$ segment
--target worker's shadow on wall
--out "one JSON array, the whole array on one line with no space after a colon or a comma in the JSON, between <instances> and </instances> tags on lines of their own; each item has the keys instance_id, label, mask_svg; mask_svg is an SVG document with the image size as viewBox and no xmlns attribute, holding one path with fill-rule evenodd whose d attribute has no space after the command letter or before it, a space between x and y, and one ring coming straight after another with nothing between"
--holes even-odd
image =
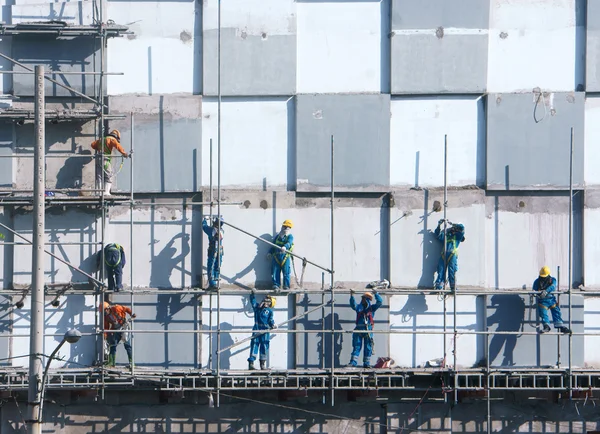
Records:
<instances>
[{"instance_id":1,"label":"worker's shadow on wall","mask_svg":"<svg viewBox=\"0 0 600 434\"><path fill-rule=\"evenodd\" d=\"M213 352L210 356L209 365L209 369L217 369L217 357L220 357L220 369L224 369L226 370L231 369L231 364L232 350L236 350L236 347L225 350L221 353L217 354L219 341L220 341L220 348L226 348L234 344L232 334L227 332L233 329L233 325L227 322L222 322L219 327L220 331L220 339L217 339L217 333L213 333L217 330L216 326L210 328L208 327L203 327L204 330L209 330L214 331L210 334L211 346Z\"/></svg>"},{"instance_id":2,"label":"worker's shadow on wall","mask_svg":"<svg viewBox=\"0 0 600 434\"><path fill-rule=\"evenodd\" d=\"M432 231L426 228L426 227L418 233L423 236L422 245L422 274L419 280L417 287L421 289L430 289L434 287L435 274L440 256L442 255L443 243L439 242ZM425 217L424 221L426 222L427 218Z\"/></svg>"},{"instance_id":3,"label":"worker's shadow on wall","mask_svg":"<svg viewBox=\"0 0 600 434\"><path fill-rule=\"evenodd\" d=\"M165 247L152 259L150 285L152 288L163 289L173 289L170 279L173 272L181 262L191 251L190 244L190 235L186 233L180 233L173 237ZM168 324L176 313L180 311L184 306L181 301L182 294L159 294L157 298L157 307L156 320L163 324ZM177 250L174 246L175 241L181 237L181 253L177 255ZM180 272L185 272L181 267Z\"/></svg>"},{"instance_id":4,"label":"worker's shadow on wall","mask_svg":"<svg viewBox=\"0 0 600 434\"><path fill-rule=\"evenodd\" d=\"M271 288L271 262L266 258L271 246L261 241L255 239L254 243L256 246L256 255L250 264L245 268L232 277L232 283L243 288L248 289L248 287L236 281L251 272L250 271L254 270L255 278L254 288L265 289ZM259 237L271 243L273 238L271 234L264 234Z\"/></svg>"},{"instance_id":5,"label":"worker's shadow on wall","mask_svg":"<svg viewBox=\"0 0 600 434\"><path fill-rule=\"evenodd\" d=\"M81 189L83 184L83 171L85 166L93 160L93 157L90 150L85 150L80 153L80 155L89 155L89 158L79 157L71 157L65 160L64 164L58 172L56 176L56 189ZM70 196L75 196L80 195L78 191L64 193Z\"/></svg>"},{"instance_id":6,"label":"worker's shadow on wall","mask_svg":"<svg viewBox=\"0 0 600 434\"><path fill-rule=\"evenodd\" d=\"M495 308L495 312L487 318L487 323L488 327L497 323L496 332L514 332L523 331L526 307L523 298L515 294L498 294L491 297L491 309ZM491 366L504 346L503 359L500 366L514 366L514 352L519 335L514 335L497 334L492 337L489 346L489 362Z\"/></svg>"},{"instance_id":7,"label":"worker's shadow on wall","mask_svg":"<svg viewBox=\"0 0 600 434\"><path fill-rule=\"evenodd\" d=\"M390 311L390 315L402 315L402 322L406 323L416 318L417 315L426 313L428 310L428 306L426 300L425 294L410 294L407 299L405 304L399 311L391 312ZM415 328L416 330L416 324L414 324Z\"/></svg>"}]
</instances>

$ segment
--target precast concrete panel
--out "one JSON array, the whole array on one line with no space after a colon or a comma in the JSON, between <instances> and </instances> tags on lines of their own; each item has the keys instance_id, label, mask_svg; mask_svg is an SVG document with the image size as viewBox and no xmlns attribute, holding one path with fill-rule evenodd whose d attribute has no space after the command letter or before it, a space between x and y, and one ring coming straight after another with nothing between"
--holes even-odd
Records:
<instances>
[{"instance_id":1,"label":"precast concrete panel","mask_svg":"<svg viewBox=\"0 0 600 434\"><path fill-rule=\"evenodd\" d=\"M586 86L585 88L587 92L600 92L600 3L596 0L587 0L586 45Z\"/></svg>"},{"instance_id":2,"label":"precast concrete panel","mask_svg":"<svg viewBox=\"0 0 600 434\"><path fill-rule=\"evenodd\" d=\"M489 94L487 105L487 188L493 190L519 190L564 189L569 187L571 127L574 129L573 180L574 186L582 186L584 179L584 141L585 95L581 93L545 93L534 92L518 94Z\"/></svg>"},{"instance_id":3,"label":"precast concrete panel","mask_svg":"<svg viewBox=\"0 0 600 434\"><path fill-rule=\"evenodd\" d=\"M486 88L487 77L489 2L473 0L453 0L449 1L431 0L416 2L406 2L399 0L392 0L391 64L392 94L444 93L449 92L459 93L484 92Z\"/></svg>"},{"instance_id":4,"label":"precast concrete panel","mask_svg":"<svg viewBox=\"0 0 600 434\"><path fill-rule=\"evenodd\" d=\"M485 255L488 287L513 289L525 287L531 288L540 268L545 265L549 266L553 276L557 277L560 266L560 284L562 289L568 289L569 229L569 201L568 192L553 194L540 194L523 196L491 195L486 198L486 218L481 233L486 241ZM572 274L573 284L576 288L583 280L583 194L575 194L573 200L573 265ZM590 238L586 236L586 249Z\"/></svg>"},{"instance_id":5,"label":"precast concrete panel","mask_svg":"<svg viewBox=\"0 0 600 434\"><path fill-rule=\"evenodd\" d=\"M45 37L41 38L37 35L21 35L13 37L12 43L12 58L31 69L36 65L44 65L47 72L57 72L52 78L60 83L87 95L92 96L99 94L100 80L92 75L61 75L59 71L70 72L94 72L100 69L100 48L95 38L85 37L77 37L61 38ZM35 92L35 85L34 74L13 74L13 81L14 95L33 96ZM68 96L73 97L77 95L72 92L49 81L45 81L45 93L46 97L58 96L63 97ZM20 66L14 64L13 71L18 72L26 72L27 70Z\"/></svg>"},{"instance_id":6,"label":"precast concrete panel","mask_svg":"<svg viewBox=\"0 0 600 434\"><path fill-rule=\"evenodd\" d=\"M294 129L294 100L287 97L276 97L272 98L226 98L221 101L221 188L238 188L258 190L277 189L286 189L288 185L294 185L295 158L294 151L295 134ZM215 98L204 98L203 103L202 138L202 185L206 187L210 185L211 162L210 145L212 138L213 154L212 168L213 184L216 189L218 172L219 131L218 126L218 108ZM230 170L236 167L240 170Z\"/></svg>"},{"instance_id":7,"label":"precast concrete panel","mask_svg":"<svg viewBox=\"0 0 600 434\"><path fill-rule=\"evenodd\" d=\"M126 160L121 168L121 156L114 158L114 171L118 173L114 190L123 191L131 191L130 174L133 166L133 188L135 192L166 192L197 191L200 187L201 174L202 100L200 96L162 96L110 97L109 102L112 114L124 114L126 119L110 122L110 129L117 128L121 133L121 144L127 151L131 150L131 112L134 116L134 156L132 160Z\"/></svg>"},{"instance_id":8,"label":"precast concrete panel","mask_svg":"<svg viewBox=\"0 0 600 434\"><path fill-rule=\"evenodd\" d=\"M484 102L481 97L435 97L409 98L392 98L391 105L390 184L395 185L422 187L439 187L444 185L444 136L447 135L448 144L447 181L449 186L474 185L482 185L485 181L485 125Z\"/></svg>"},{"instance_id":9,"label":"precast concrete panel","mask_svg":"<svg viewBox=\"0 0 600 434\"><path fill-rule=\"evenodd\" d=\"M585 206L583 212L585 242L583 246L584 250L583 261L587 266L584 267L584 276L583 281L586 288L600 288L600 267L593 265L599 263L600 259L600 225L597 224L600 218L600 191L589 189L585 193Z\"/></svg>"},{"instance_id":10,"label":"precast concrete panel","mask_svg":"<svg viewBox=\"0 0 600 434\"><path fill-rule=\"evenodd\" d=\"M134 299L128 294L115 294L112 298L112 303L130 307L137 317L132 323L131 341L136 367L166 369L199 368L200 340L198 333L201 328L200 309L199 299L192 294L180 294L173 290L173 294L143 295L135 295ZM123 347L120 343L117 348L117 364L128 364L128 359Z\"/></svg>"},{"instance_id":11,"label":"precast concrete panel","mask_svg":"<svg viewBox=\"0 0 600 434\"><path fill-rule=\"evenodd\" d=\"M11 297L5 296L0 296L0 366L11 366L11 360L9 360L11 350L10 346L11 344L11 339L9 335L12 329L12 316Z\"/></svg>"},{"instance_id":12,"label":"precast concrete panel","mask_svg":"<svg viewBox=\"0 0 600 434\"><path fill-rule=\"evenodd\" d=\"M390 216L391 226L391 280L393 285L403 287L432 288L442 253L443 244L433 235L439 220L443 218L443 211L435 212L433 208L436 201L443 205L443 189L436 191L393 192L395 205ZM486 226L485 192L481 190L470 191L464 190L448 190L448 200L447 217L450 221L465 224L465 240L458 248L458 270L456 274L456 281L458 288L472 287L480 288L486 285L486 258L488 254L484 237Z\"/></svg>"},{"instance_id":13,"label":"precast concrete panel","mask_svg":"<svg viewBox=\"0 0 600 434\"><path fill-rule=\"evenodd\" d=\"M13 133L14 129L13 125L9 124L0 124L0 187L9 188L13 187L14 179L14 171L13 173L14 162L12 157L13 153L14 141Z\"/></svg>"},{"instance_id":14,"label":"precast concrete panel","mask_svg":"<svg viewBox=\"0 0 600 434\"><path fill-rule=\"evenodd\" d=\"M36 1L36 4L15 4L10 6L11 12L11 23L16 24L46 21L59 21L69 25L92 25L94 22L94 11L92 2L84 1L69 2L43 3Z\"/></svg>"},{"instance_id":15,"label":"precast concrete panel","mask_svg":"<svg viewBox=\"0 0 600 434\"><path fill-rule=\"evenodd\" d=\"M449 298L446 303L446 315L444 311L444 303L440 303L438 296L416 292L410 295L395 295L390 298L390 356L395 362L397 366L411 368L440 366L440 360L446 356L446 366L454 366L454 354L456 354L456 366L464 368L471 368L484 357L483 339L469 332L480 331L484 329L476 296L461 296ZM446 320L446 329L454 330L454 300L458 300L456 308L456 328L458 332L458 337L455 342L454 336L448 334L444 335L444 316ZM439 334L418 334L423 331L432 333L438 330ZM444 348L444 337L447 342Z\"/></svg>"},{"instance_id":16,"label":"precast concrete panel","mask_svg":"<svg viewBox=\"0 0 600 434\"><path fill-rule=\"evenodd\" d=\"M324 311L319 309L303 317L295 322L297 330L306 330L308 333L296 333L296 369L312 369L331 368L332 358L335 368L343 367L350 362L353 349L353 336L352 331L356 325L356 312L351 309L348 294L339 294L336 298L333 314L330 306L325 306ZM296 315L301 314L322 304L328 302L328 295L324 295L324 301L320 295L312 294L305 294L296 296ZM390 341L387 333L373 333L374 348L370 363L375 364L378 357L389 357ZM388 330L390 325L389 317L390 313L389 297L383 296L383 304L374 314L375 324L373 330ZM364 343L357 361L359 366L363 366L364 356ZM360 303L361 291L354 295L356 302ZM335 332L333 336L331 332L332 328Z\"/></svg>"},{"instance_id":17,"label":"precast concrete panel","mask_svg":"<svg viewBox=\"0 0 600 434\"><path fill-rule=\"evenodd\" d=\"M536 87L553 92L582 90L584 81L585 41L585 27L584 0L547 0L518 2L506 0L492 0L491 5L489 45L488 84L488 92L513 92L530 91ZM548 63L548 59L562 59L558 62L552 61Z\"/></svg>"},{"instance_id":18,"label":"precast concrete panel","mask_svg":"<svg viewBox=\"0 0 600 434\"><path fill-rule=\"evenodd\" d=\"M584 146L584 181L586 186L600 185L600 172L597 168L600 167L600 150L597 145L600 141L600 131L597 126L600 125L600 97L590 95L586 95L585 106L585 123Z\"/></svg>"},{"instance_id":19,"label":"precast concrete panel","mask_svg":"<svg viewBox=\"0 0 600 434\"><path fill-rule=\"evenodd\" d=\"M586 335L584 336L585 352L585 360L586 366L598 366L600 363L600 354L597 350L600 343L600 336L587 335L593 333L599 333L600 329L600 298L584 297L584 332Z\"/></svg>"},{"instance_id":20,"label":"precast concrete panel","mask_svg":"<svg viewBox=\"0 0 600 434\"><path fill-rule=\"evenodd\" d=\"M221 4L221 27L220 31L221 45L221 94L228 96L261 95L294 95L296 90L296 7L293 0L235 0ZM218 51L219 45L218 0L210 0L203 3L203 94L214 96L218 94Z\"/></svg>"},{"instance_id":21,"label":"precast concrete panel","mask_svg":"<svg viewBox=\"0 0 600 434\"><path fill-rule=\"evenodd\" d=\"M331 135L335 140L335 187L353 189L378 189L389 185L390 177L389 159L390 155L390 96L382 95L298 95L296 107L297 190L310 190L330 188L331 172Z\"/></svg>"},{"instance_id":22,"label":"precast concrete panel","mask_svg":"<svg viewBox=\"0 0 600 434\"><path fill-rule=\"evenodd\" d=\"M201 72L202 39L201 30L201 2L193 1L155 2L142 5L135 1L108 1L105 12L107 17L120 24L126 24L133 34L120 38L112 38L108 40L106 69L110 72L121 72L125 75L107 76L107 95L136 94L144 94L199 93L202 81Z\"/></svg>"},{"instance_id":23,"label":"precast concrete panel","mask_svg":"<svg viewBox=\"0 0 600 434\"><path fill-rule=\"evenodd\" d=\"M558 340L556 331L553 326L552 333L539 335L533 334L496 334L491 336L489 340L489 362L491 367L555 367L559 362L561 366L569 366L569 354L573 354L571 361L573 367L584 367L584 337L575 335L570 338L565 336ZM541 327L537 312L537 300L531 306L528 300L517 294L495 294L487 297L487 314L486 323L490 332L535 332L537 327ZM560 299L560 308L565 325L569 325L569 313L572 320L571 327L574 333L582 333L584 329L584 301L582 296L572 296L572 309L570 309L567 295L563 295ZM572 341L572 352L569 351L569 341ZM528 319L531 309L531 320Z\"/></svg>"},{"instance_id":24,"label":"precast concrete panel","mask_svg":"<svg viewBox=\"0 0 600 434\"><path fill-rule=\"evenodd\" d=\"M202 362L202 368L217 369L217 357L220 357L219 368L223 370L247 370L250 345L250 340L233 346L239 342L252 336L252 328L254 324L254 311L249 299L250 292L241 290L239 295L220 296L217 305L217 295L203 296L202 303ZM267 362L269 369L282 370L293 368L288 356L294 350L288 347L293 338L285 332L288 328L288 324L281 326L278 330L271 332ZM289 311L290 296L280 295L276 297L276 306L274 310L274 324L279 324L293 316ZM256 295L257 304L262 302L264 295ZM216 309L220 309L219 323L218 323ZM217 335L217 323L221 332ZM247 329L247 333L235 332ZM258 368L258 356L256 366Z\"/></svg>"},{"instance_id":25,"label":"precast concrete panel","mask_svg":"<svg viewBox=\"0 0 600 434\"><path fill-rule=\"evenodd\" d=\"M297 69L297 93L324 93L377 92L385 91L387 87L389 62L388 55L388 31L386 23L389 18L389 0L378 2L298 2L296 6L298 16Z\"/></svg>"}]
</instances>

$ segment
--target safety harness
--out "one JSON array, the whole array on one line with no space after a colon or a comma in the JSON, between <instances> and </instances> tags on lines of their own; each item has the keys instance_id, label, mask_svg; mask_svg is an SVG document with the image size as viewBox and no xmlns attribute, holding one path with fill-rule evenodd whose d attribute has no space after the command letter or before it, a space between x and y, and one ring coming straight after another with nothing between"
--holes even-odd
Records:
<instances>
[{"instance_id":1,"label":"safety harness","mask_svg":"<svg viewBox=\"0 0 600 434\"><path fill-rule=\"evenodd\" d=\"M223 229L219 233L218 229L213 226L213 235L210 237L209 242L208 251L210 256L217 256L217 248L220 244L220 251L221 257L223 254L223 248L222 244L223 234Z\"/></svg>"},{"instance_id":2,"label":"safety harness","mask_svg":"<svg viewBox=\"0 0 600 434\"><path fill-rule=\"evenodd\" d=\"M544 280L540 282L540 292L543 291L550 286L551 286L552 280L553 279L544 279ZM538 306L539 306L547 310L548 310L552 309L560 305L559 304L557 300L553 305L549 306L546 306L539 302L538 301ZM550 295L552 294L547 294Z\"/></svg>"},{"instance_id":3,"label":"safety harness","mask_svg":"<svg viewBox=\"0 0 600 434\"><path fill-rule=\"evenodd\" d=\"M278 256L277 254L273 255L274 259L278 263L282 268L283 266L290 256L287 252L291 252L293 249L294 245L293 243L284 255L282 260L280 262L277 257ZM283 247L287 243L289 236L290 235L284 235L282 238L280 234L279 234L276 239L274 243L275 244L279 247Z\"/></svg>"}]
</instances>

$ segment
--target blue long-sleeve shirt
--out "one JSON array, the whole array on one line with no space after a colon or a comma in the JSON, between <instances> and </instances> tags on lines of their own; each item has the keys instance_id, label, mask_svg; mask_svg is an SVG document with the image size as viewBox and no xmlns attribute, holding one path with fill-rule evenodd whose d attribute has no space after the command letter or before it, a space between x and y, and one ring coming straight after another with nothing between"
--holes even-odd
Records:
<instances>
[{"instance_id":1,"label":"blue long-sleeve shirt","mask_svg":"<svg viewBox=\"0 0 600 434\"><path fill-rule=\"evenodd\" d=\"M465 229L462 224L458 224L451 227L446 228L447 238L441 225L438 225L434 233L435 237L441 242L443 243L445 239L447 239L446 250L447 254L456 253L461 242L465 241ZM451 232L450 229L455 229Z\"/></svg>"},{"instance_id":2,"label":"blue long-sleeve shirt","mask_svg":"<svg viewBox=\"0 0 600 434\"><path fill-rule=\"evenodd\" d=\"M552 277L550 279L538 278L534 281L533 286L534 291L541 291L545 290L548 294L546 298L553 296L556 289L557 282L556 278Z\"/></svg>"},{"instance_id":3,"label":"blue long-sleeve shirt","mask_svg":"<svg viewBox=\"0 0 600 434\"><path fill-rule=\"evenodd\" d=\"M250 298L250 303L253 309L254 313L254 318L255 322L253 330L261 330L270 329L274 327L274 318L273 309L269 307L265 306L261 306L261 304L257 303L255 295L251 293Z\"/></svg>"},{"instance_id":4,"label":"blue long-sleeve shirt","mask_svg":"<svg viewBox=\"0 0 600 434\"><path fill-rule=\"evenodd\" d=\"M350 296L350 306L353 310L357 312L356 321L356 326L364 326L369 329L373 327L374 321L374 316L376 311L382 306L383 300L379 293L374 293L375 301L373 305L370 300L367 300L367 306L364 306L362 302L361 303L357 303L353 295Z\"/></svg>"},{"instance_id":5,"label":"blue long-sleeve shirt","mask_svg":"<svg viewBox=\"0 0 600 434\"><path fill-rule=\"evenodd\" d=\"M203 230L208 237L208 249L209 255L216 254L217 250L217 244L219 244L221 249L221 255L223 252L223 248L222 244L223 238L223 234L224 232L222 226L221 229L220 243L217 236L217 228L207 223L207 220L202 220L202 226Z\"/></svg>"}]
</instances>

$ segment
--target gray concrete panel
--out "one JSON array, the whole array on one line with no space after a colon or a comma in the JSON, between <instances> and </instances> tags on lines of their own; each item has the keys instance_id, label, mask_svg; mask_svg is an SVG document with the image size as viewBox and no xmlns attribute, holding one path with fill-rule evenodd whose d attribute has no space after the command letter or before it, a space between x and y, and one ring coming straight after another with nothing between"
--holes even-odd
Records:
<instances>
[{"instance_id":1,"label":"gray concrete panel","mask_svg":"<svg viewBox=\"0 0 600 434\"><path fill-rule=\"evenodd\" d=\"M573 126L575 133L573 164L574 168L574 185L582 185L584 170L584 117L585 93L545 93L541 96L533 93L513 94L489 94L487 104L487 189L504 190L514 189L519 190L568 188L569 184L569 167L571 131Z\"/></svg>"},{"instance_id":2,"label":"gray concrete panel","mask_svg":"<svg viewBox=\"0 0 600 434\"><path fill-rule=\"evenodd\" d=\"M221 92L223 96L274 95L294 95L296 90L296 56L297 46L296 35L248 35L236 29L221 29ZM217 95L218 58L217 53L218 43L217 30L204 31L203 38L204 43L203 84L204 95L211 96Z\"/></svg>"},{"instance_id":3,"label":"gray concrete panel","mask_svg":"<svg viewBox=\"0 0 600 434\"><path fill-rule=\"evenodd\" d=\"M189 332L185 333L163 333L162 330L200 330L200 323L198 298L193 295L174 294L142 295L135 295L135 305L131 305L131 295L114 294L112 302L130 307L137 316L134 322L134 328L141 330L156 330L158 333L133 333L133 349L136 366L141 367L164 368L199 368L199 334ZM123 346L119 345L117 352L117 363L127 364L127 357Z\"/></svg>"},{"instance_id":4,"label":"gray concrete panel","mask_svg":"<svg viewBox=\"0 0 600 434\"><path fill-rule=\"evenodd\" d=\"M335 181L336 187L360 189L377 188L389 185L390 127L390 95L298 95L296 104L297 166L298 190L306 190L328 188L330 184L331 160L330 151L331 135L335 135Z\"/></svg>"},{"instance_id":5,"label":"gray concrete panel","mask_svg":"<svg viewBox=\"0 0 600 434\"><path fill-rule=\"evenodd\" d=\"M0 187L8 188L13 187L13 159L7 157L13 155L13 125L9 124L0 124Z\"/></svg>"},{"instance_id":6,"label":"gray concrete panel","mask_svg":"<svg viewBox=\"0 0 600 434\"><path fill-rule=\"evenodd\" d=\"M131 191L130 178L132 163L134 167L133 179L135 192L166 192L197 191L201 185L201 153L202 143L201 96L145 96L143 97L110 97L110 106L113 114L126 114L126 119L111 122L110 129L117 128L121 133L121 144L128 152L131 148L131 124L128 113L134 111L134 161L126 160L117 176L113 191ZM121 163L120 159L115 159L114 170L118 171Z\"/></svg>"},{"instance_id":7,"label":"gray concrete panel","mask_svg":"<svg viewBox=\"0 0 600 434\"><path fill-rule=\"evenodd\" d=\"M418 34L410 35L394 34L392 40L391 69L392 67L391 82L392 94L439 93L460 93L485 92L487 81L488 35L448 35L440 37L433 34Z\"/></svg>"},{"instance_id":8,"label":"gray concrete panel","mask_svg":"<svg viewBox=\"0 0 600 434\"><path fill-rule=\"evenodd\" d=\"M587 5L586 53L586 90L589 92L600 92L600 3L596 0L588 0Z\"/></svg>"},{"instance_id":9,"label":"gray concrete panel","mask_svg":"<svg viewBox=\"0 0 600 434\"><path fill-rule=\"evenodd\" d=\"M11 313L11 298L6 296L0 296L0 366L11 365L11 360L6 360L10 354L10 337L7 335L11 333L12 326Z\"/></svg>"},{"instance_id":10,"label":"gray concrete panel","mask_svg":"<svg viewBox=\"0 0 600 434\"><path fill-rule=\"evenodd\" d=\"M494 367L501 367L513 366L520 367L534 367L555 366L559 358L558 353L558 341L556 332L552 326L552 333L533 335L504 335L498 334L489 338L489 355L490 365ZM537 314L536 303L530 308L529 300L515 294L496 294L487 298L487 322L490 332L502 331L519 332L517 331L534 332L540 324ZM584 333L584 305L582 296L572 296L573 307L572 330L577 333ZM580 335L572 336L572 365L584 367L584 337ZM567 367L569 361L569 337L560 337L560 364ZM569 312L568 296L564 295L560 299L560 306L563 320L568 326Z\"/></svg>"},{"instance_id":11,"label":"gray concrete panel","mask_svg":"<svg viewBox=\"0 0 600 434\"><path fill-rule=\"evenodd\" d=\"M45 65L46 71L83 72L93 72L100 69L100 62L99 47L95 38L85 37L79 37L64 39L57 39L50 37L44 37L24 35L13 38L12 51L12 58L31 68L38 64ZM56 75L51 77L59 82L87 95L93 96L99 92L100 78L92 75ZM30 96L34 95L34 76L30 74L15 74L13 77L14 95ZM46 80L45 91L47 97L54 96L77 96L73 93ZM13 71L26 71L22 68L15 65Z\"/></svg>"},{"instance_id":12,"label":"gray concrete panel","mask_svg":"<svg viewBox=\"0 0 600 434\"><path fill-rule=\"evenodd\" d=\"M393 0L392 5L392 30L401 29L428 29L444 27L475 29L483 29L488 28L490 2L478 0L421 0L417 1Z\"/></svg>"},{"instance_id":13,"label":"gray concrete panel","mask_svg":"<svg viewBox=\"0 0 600 434\"><path fill-rule=\"evenodd\" d=\"M325 329L325 333L296 333L296 369L311 369L330 368L332 359L332 320L331 309L328 305L323 312L318 310L295 322L297 330L321 330ZM333 326L334 330L340 330L334 334L333 350L334 364L336 368L342 367L349 364L352 350L352 333L343 333L355 329L356 313L350 308L349 299L346 295L341 298L336 298ZM327 301L327 295L324 301L321 301L321 296L314 294L297 296L296 311L297 315L314 308ZM374 333L374 351L370 363L375 364L378 357L389 356L389 337L382 333ZM383 296L383 305L375 314L375 330L389 330L389 304L388 297ZM358 362L362 366L364 350L363 346ZM354 298L360 303L360 291Z\"/></svg>"}]
</instances>

